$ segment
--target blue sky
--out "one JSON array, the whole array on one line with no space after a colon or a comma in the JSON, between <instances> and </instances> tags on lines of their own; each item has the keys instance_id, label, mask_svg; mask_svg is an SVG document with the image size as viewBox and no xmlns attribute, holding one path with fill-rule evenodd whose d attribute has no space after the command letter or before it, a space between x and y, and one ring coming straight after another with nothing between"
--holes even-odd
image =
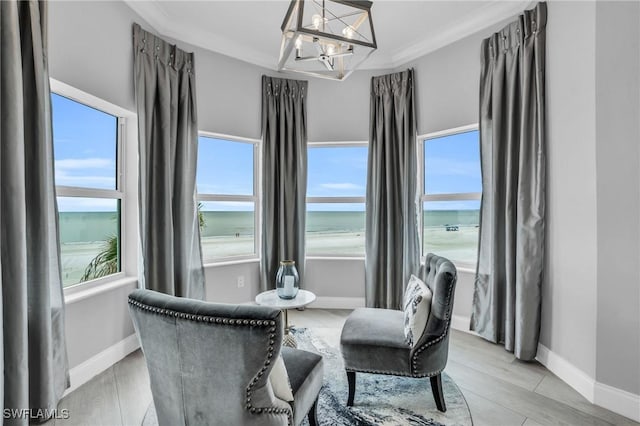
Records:
<instances>
[{"instance_id":1,"label":"blue sky","mask_svg":"<svg viewBox=\"0 0 640 426\"><path fill-rule=\"evenodd\" d=\"M56 185L111 189L115 189L117 121L115 117L55 94L52 95ZM425 186L427 194L434 194L481 191L478 140L477 131L473 131L429 140L425 144ZM250 195L254 194L253 177L254 145L200 136L199 141L197 184L198 193L234 195ZM313 197L364 197L366 188L367 160L367 147L311 147L308 153L308 172L307 195ZM59 197L59 211L113 211L116 206L115 200ZM210 202L205 204L205 210L225 210L246 211L252 208L250 203L228 202ZM310 210L364 211L364 204L345 204L312 204ZM429 202L429 209L478 209L478 202Z\"/></svg>"},{"instance_id":2,"label":"blue sky","mask_svg":"<svg viewBox=\"0 0 640 426\"><path fill-rule=\"evenodd\" d=\"M53 130L56 185L97 188L102 189L116 189L116 163L117 118L105 113L81 104L56 94L52 94ZM60 197L58 201L60 211L114 211L117 204L114 200L106 199L88 199L65 197Z\"/></svg>"},{"instance_id":3,"label":"blue sky","mask_svg":"<svg viewBox=\"0 0 640 426\"><path fill-rule=\"evenodd\" d=\"M477 192L482 192L480 164L480 155L478 137L478 131L471 131L442 137L426 140L424 146L425 181L424 186L426 194L439 194ZM440 201L425 203L425 210L456 210L479 209L479 201Z\"/></svg>"}]
</instances>

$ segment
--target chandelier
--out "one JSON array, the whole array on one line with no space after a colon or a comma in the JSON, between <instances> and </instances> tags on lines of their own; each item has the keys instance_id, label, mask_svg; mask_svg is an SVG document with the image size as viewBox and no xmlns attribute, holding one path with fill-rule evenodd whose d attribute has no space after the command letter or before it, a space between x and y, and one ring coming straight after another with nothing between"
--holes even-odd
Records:
<instances>
[{"instance_id":1,"label":"chandelier","mask_svg":"<svg viewBox=\"0 0 640 426\"><path fill-rule=\"evenodd\" d=\"M278 71L293 71L328 79L345 80L377 47L370 10L372 5L372 1L342 0L292 0L285 16L282 26L282 37Z\"/></svg>"}]
</instances>

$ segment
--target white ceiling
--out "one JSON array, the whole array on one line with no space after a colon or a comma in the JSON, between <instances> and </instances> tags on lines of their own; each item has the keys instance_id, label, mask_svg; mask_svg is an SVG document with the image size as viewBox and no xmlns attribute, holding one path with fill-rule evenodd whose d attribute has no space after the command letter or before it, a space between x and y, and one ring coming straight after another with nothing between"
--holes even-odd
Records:
<instances>
[{"instance_id":1,"label":"white ceiling","mask_svg":"<svg viewBox=\"0 0 640 426\"><path fill-rule=\"evenodd\" d=\"M162 35L271 69L276 69L280 45L281 32L280 27L290 0L278 0L248 1L244 0L224 1L219 0L211 1L146 1L126 0L127 4L140 15ZM394 68L521 12L528 7L531 1L514 0L508 1L438 1L374 0L371 11L378 44L378 48L361 68L374 69Z\"/></svg>"}]
</instances>

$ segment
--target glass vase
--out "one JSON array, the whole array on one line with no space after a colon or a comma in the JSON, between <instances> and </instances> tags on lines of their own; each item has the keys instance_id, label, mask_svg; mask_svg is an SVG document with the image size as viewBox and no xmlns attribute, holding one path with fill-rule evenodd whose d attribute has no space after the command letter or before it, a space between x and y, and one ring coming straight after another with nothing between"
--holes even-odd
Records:
<instances>
[{"instance_id":1,"label":"glass vase","mask_svg":"<svg viewBox=\"0 0 640 426\"><path fill-rule=\"evenodd\" d=\"M291 260L285 260L280 262L280 266L276 276L276 288L278 296L283 299L292 299L296 297L299 289L299 276L295 265L295 261Z\"/></svg>"}]
</instances>

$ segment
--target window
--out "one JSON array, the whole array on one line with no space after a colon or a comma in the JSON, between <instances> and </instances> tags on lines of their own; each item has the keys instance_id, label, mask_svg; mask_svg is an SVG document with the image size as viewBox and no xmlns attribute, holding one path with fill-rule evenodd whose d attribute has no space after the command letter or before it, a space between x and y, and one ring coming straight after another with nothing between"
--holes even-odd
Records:
<instances>
[{"instance_id":1,"label":"window","mask_svg":"<svg viewBox=\"0 0 640 426\"><path fill-rule=\"evenodd\" d=\"M120 145L121 131L120 118L58 94L52 93L53 138L57 200L59 215L59 224L63 286L67 287L83 282L115 274L121 271L121 202L123 195L121 188Z\"/></svg>"},{"instance_id":2,"label":"window","mask_svg":"<svg viewBox=\"0 0 640 426\"><path fill-rule=\"evenodd\" d=\"M365 238L365 196L367 172L367 143L358 143L350 144L344 143L316 144L310 143L308 151L307 213L306 224L306 252L308 256L364 256Z\"/></svg>"},{"instance_id":3,"label":"window","mask_svg":"<svg viewBox=\"0 0 640 426\"><path fill-rule=\"evenodd\" d=\"M461 265L475 268L477 257L480 201L482 192L479 146L479 137L477 126L470 126L426 136L422 138L423 160L423 193L422 197L423 213L423 255L432 252L450 259Z\"/></svg>"},{"instance_id":4,"label":"window","mask_svg":"<svg viewBox=\"0 0 640 426\"><path fill-rule=\"evenodd\" d=\"M199 136L199 146L197 171L198 211L200 222L202 252L205 263L228 258L251 258L257 256L257 242L256 233L258 219L256 189L257 141L215 137L217 136Z\"/></svg>"}]
</instances>

